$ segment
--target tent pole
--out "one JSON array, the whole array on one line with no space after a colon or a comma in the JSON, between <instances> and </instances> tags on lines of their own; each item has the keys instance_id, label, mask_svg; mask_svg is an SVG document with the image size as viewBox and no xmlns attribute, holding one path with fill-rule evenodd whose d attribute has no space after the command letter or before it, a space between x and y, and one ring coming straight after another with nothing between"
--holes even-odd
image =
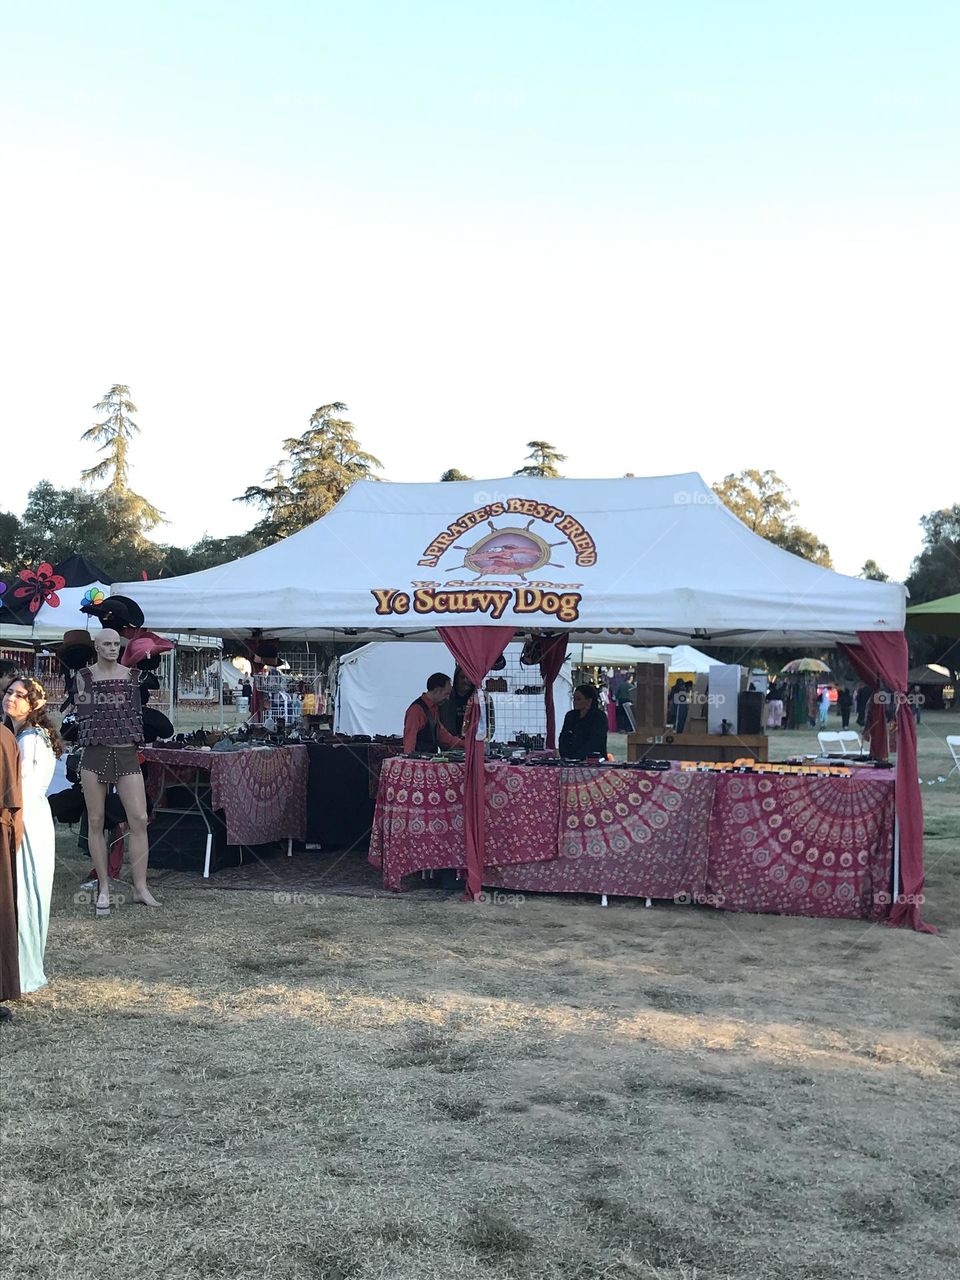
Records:
<instances>
[{"instance_id":1,"label":"tent pole","mask_svg":"<svg viewBox=\"0 0 960 1280\"><path fill-rule=\"evenodd\" d=\"M224 727L223 675L223 670L222 647L216 650L217 658L217 674L219 697L219 727L222 731Z\"/></svg>"},{"instance_id":2,"label":"tent pole","mask_svg":"<svg viewBox=\"0 0 960 1280\"><path fill-rule=\"evenodd\" d=\"M169 692L168 705L170 722L174 724L175 707L174 686L174 674L177 649L175 645L173 650L168 651L167 657L168 661Z\"/></svg>"}]
</instances>

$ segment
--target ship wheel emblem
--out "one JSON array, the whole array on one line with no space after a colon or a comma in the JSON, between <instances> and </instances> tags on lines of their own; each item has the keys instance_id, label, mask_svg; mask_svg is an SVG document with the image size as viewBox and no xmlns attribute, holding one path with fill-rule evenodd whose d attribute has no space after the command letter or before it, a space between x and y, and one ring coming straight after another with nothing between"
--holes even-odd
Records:
<instances>
[{"instance_id":1,"label":"ship wheel emblem","mask_svg":"<svg viewBox=\"0 0 960 1280\"><path fill-rule=\"evenodd\" d=\"M527 574L545 567L564 567L551 561L552 548L564 542L549 543L531 530L532 518L524 529L514 528L497 529L491 520L487 522L491 532L469 547L455 545L451 549L465 551L464 562L446 571L453 572L464 568L481 576L513 574L525 579Z\"/></svg>"}]
</instances>

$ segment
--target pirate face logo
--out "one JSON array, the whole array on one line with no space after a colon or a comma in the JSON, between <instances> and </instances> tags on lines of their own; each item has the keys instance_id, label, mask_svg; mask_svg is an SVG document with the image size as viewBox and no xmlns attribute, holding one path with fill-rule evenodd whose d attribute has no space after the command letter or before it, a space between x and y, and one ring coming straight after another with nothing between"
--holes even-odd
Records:
<instances>
[{"instance_id":1,"label":"pirate face logo","mask_svg":"<svg viewBox=\"0 0 960 1280\"><path fill-rule=\"evenodd\" d=\"M491 532L469 547L457 545L451 549L465 551L464 561L447 572L453 572L466 568L480 576L514 575L524 579L527 574L548 566L559 568L564 567L551 561L552 547L562 543L548 543L537 534L531 531L532 519L524 529L514 528L497 529L491 521L487 522Z\"/></svg>"}]
</instances>

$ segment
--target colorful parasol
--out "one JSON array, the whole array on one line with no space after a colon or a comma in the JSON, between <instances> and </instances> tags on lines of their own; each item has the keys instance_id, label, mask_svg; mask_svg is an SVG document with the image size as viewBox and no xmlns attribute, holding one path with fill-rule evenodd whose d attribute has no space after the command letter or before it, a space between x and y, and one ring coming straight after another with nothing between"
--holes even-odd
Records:
<instances>
[{"instance_id":1,"label":"colorful parasol","mask_svg":"<svg viewBox=\"0 0 960 1280\"><path fill-rule=\"evenodd\" d=\"M802 672L829 673L831 670L827 664L820 660L812 658L805 657L789 661L782 669L783 674Z\"/></svg>"}]
</instances>

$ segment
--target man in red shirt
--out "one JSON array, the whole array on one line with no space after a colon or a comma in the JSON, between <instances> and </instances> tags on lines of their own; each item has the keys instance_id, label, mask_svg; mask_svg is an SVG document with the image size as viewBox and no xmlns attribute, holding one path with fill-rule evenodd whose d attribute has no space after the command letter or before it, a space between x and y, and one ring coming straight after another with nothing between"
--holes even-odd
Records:
<instances>
[{"instance_id":1,"label":"man in red shirt","mask_svg":"<svg viewBox=\"0 0 960 1280\"><path fill-rule=\"evenodd\" d=\"M405 714L403 736L404 753L414 752L436 754L442 748L464 748L464 739L452 736L439 720L437 708L450 696L452 685L450 677L442 673L435 673L429 677L425 693L412 703Z\"/></svg>"}]
</instances>

